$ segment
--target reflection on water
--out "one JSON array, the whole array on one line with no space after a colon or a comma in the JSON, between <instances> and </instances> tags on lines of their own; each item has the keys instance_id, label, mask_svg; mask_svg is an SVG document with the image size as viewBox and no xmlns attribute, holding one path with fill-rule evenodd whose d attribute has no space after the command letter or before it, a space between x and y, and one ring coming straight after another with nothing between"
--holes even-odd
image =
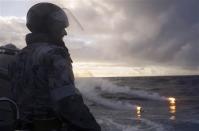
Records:
<instances>
[{"instance_id":1,"label":"reflection on water","mask_svg":"<svg viewBox=\"0 0 199 131\"><path fill-rule=\"evenodd\" d=\"M141 112L142 108L139 106L137 106L136 109L137 119L139 120L141 117Z\"/></svg>"},{"instance_id":2,"label":"reflection on water","mask_svg":"<svg viewBox=\"0 0 199 131\"><path fill-rule=\"evenodd\" d=\"M176 106L174 105L170 105L169 109L170 107L170 113L174 114L175 112L176 114Z\"/></svg>"},{"instance_id":3,"label":"reflection on water","mask_svg":"<svg viewBox=\"0 0 199 131\"><path fill-rule=\"evenodd\" d=\"M170 97L168 98L169 102L169 111L171 114L170 118L171 120L175 120L176 118L176 99L172 97Z\"/></svg>"},{"instance_id":4,"label":"reflection on water","mask_svg":"<svg viewBox=\"0 0 199 131\"><path fill-rule=\"evenodd\" d=\"M169 118L171 120L175 120L176 119L176 115L175 117L174 115Z\"/></svg>"}]
</instances>

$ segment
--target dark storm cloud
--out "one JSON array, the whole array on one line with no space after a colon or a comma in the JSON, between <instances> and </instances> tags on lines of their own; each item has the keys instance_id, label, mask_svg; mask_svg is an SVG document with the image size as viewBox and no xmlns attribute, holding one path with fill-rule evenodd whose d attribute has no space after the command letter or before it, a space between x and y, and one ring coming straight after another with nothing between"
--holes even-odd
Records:
<instances>
[{"instance_id":1,"label":"dark storm cloud","mask_svg":"<svg viewBox=\"0 0 199 131\"><path fill-rule=\"evenodd\" d=\"M63 6L69 8L77 18L84 28L84 31L68 31L69 37L66 38L67 44L75 61L96 61L117 62L123 62L132 66L170 66L181 67L189 69L194 69L199 68L199 63L198 59L199 53L199 0L74 0L62 0ZM19 22L15 19L10 19L9 22L0 21L0 43L5 41L19 44L24 43L24 38L26 30L25 28L25 24ZM69 3L74 3L75 7L71 8Z\"/></svg>"},{"instance_id":2,"label":"dark storm cloud","mask_svg":"<svg viewBox=\"0 0 199 131\"><path fill-rule=\"evenodd\" d=\"M199 0L176 0L172 1L162 0L114 0L104 1L106 0L98 2L96 1L92 1L93 8L89 7L84 10L84 6L80 7L73 11L78 15L87 32L96 39L96 43L95 48L101 52L99 58L115 61L113 60L125 61L129 63L143 65L155 65L176 66L190 68L197 68L199 64L198 58L199 54L199 47L198 43L199 39ZM87 55L91 60L93 55L87 52ZM78 12L79 9L83 11Z\"/></svg>"},{"instance_id":3,"label":"dark storm cloud","mask_svg":"<svg viewBox=\"0 0 199 131\"><path fill-rule=\"evenodd\" d=\"M155 11L152 15L153 15L157 16L162 14L160 13L167 13L166 20L165 18L162 25L161 25L157 35L152 37L151 39L146 41L147 42L140 43L138 42L136 46L134 46L131 50L133 55L140 57L145 58L158 63L169 64L175 64L179 66L192 67L198 67L199 65L198 59L197 56L199 56L199 48L198 43L199 39L198 38L199 34L198 30L199 16L199 1L195 0L189 0L191 1L183 0L177 0L167 5L167 7L162 10L162 8ZM156 6L160 6L158 4L154 4L151 8L156 8ZM158 22L157 25L159 24Z\"/></svg>"}]
</instances>

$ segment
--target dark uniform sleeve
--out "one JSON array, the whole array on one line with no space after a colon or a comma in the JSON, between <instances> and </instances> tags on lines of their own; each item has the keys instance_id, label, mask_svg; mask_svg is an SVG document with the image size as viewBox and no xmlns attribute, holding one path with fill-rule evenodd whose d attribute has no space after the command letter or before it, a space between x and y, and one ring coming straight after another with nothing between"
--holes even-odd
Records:
<instances>
[{"instance_id":1,"label":"dark uniform sleeve","mask_svg":"<svg viewBox=\"0 0 199 131\"><path fill-rule=\"evenodd\" d=\"M68 125L70 131L101 131L100 127L93 116L90 112L86 105L84 103L81 95L78 90L75 86L74 81L74 77L71 63L72 61L68 52L67 49L57 49L55 50L49 52L51 53L47 56L51 58L51 63L52 67L48 70L50 70L49 76L50 92L52 98L55 102L57 107L58 112L63 121Z\"/></svg>"}]
</instances>

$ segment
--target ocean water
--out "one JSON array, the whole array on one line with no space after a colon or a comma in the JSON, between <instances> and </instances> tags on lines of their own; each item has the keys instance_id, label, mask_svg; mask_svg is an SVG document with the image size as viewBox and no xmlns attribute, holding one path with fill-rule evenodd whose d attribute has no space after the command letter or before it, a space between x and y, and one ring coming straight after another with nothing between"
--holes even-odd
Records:
<instances>
[{"instance_id":1,"label":"ocean water","mask_svg":"<svg viewBox=\"0 0 199 131\"><path fill-rule=\"evenodd\" d=\"M165 77L137 77L103 78L79 78L76 80L76 84L80 91L84 95L85 103L87 104L101 126L103 131L199 131L199 76L169 76ZM172 97L176 98L175 103L170 103L167 97ZM141 111L137 111L137 106L143 107Z\"/></svg>"}]
</instances>

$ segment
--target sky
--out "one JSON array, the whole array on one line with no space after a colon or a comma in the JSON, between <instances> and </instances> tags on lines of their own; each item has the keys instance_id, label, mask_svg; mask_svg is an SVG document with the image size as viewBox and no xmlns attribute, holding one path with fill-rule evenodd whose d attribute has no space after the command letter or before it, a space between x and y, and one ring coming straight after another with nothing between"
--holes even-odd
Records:
<instances>
[{"instance_id":1,"label":"sky","mask_svg":"<svg viewBox=\"0 0 199 131\"><path fill-rule=\"evenodd\" d=\"M68 30L68 35L64 39L74 62L73 65L75 74L78 76L142 76L177 75L199 75L199 62L198 58L199 54L199 0L114 0L0 0L0 45L8 43L16 44L19 48L23 48L25 45L25 35L30 32L26 28L25 24L27 11L34 4L45 1L57 4L61 7L69 9L70 12L66 10L66 13L71 17L71 12L78 20L83 28L83 31L73 19L70 19L70 26Z\"/></svg>"}]
</instances>

